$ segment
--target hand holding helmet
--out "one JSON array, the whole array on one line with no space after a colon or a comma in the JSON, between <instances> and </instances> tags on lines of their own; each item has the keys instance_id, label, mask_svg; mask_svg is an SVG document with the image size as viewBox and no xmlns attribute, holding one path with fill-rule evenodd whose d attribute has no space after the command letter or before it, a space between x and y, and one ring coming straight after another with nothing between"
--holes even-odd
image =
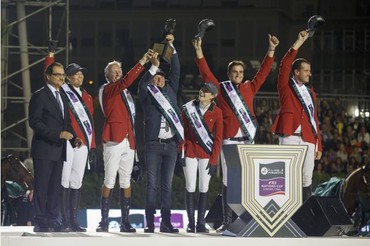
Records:
<instances>
[{"instance_id":1,"label":"hand holding helmet","mask_svg":"<svg viewBox=\"0 0 370 246\"><path fill-rule=\"evenodd\" d=\"M319 15L315 15L310 17L307 23L307 27L308 37L312 37L317 29L326 23L323 17Z\"/></svg>"},{"instance_id":2,"label":"hand holding helmet","mask_svg":"<svg viewBox=\"0 0 370 246\"><path fill-rule=\"evenodd\" d=\"M211 19L204 19L200 21L198 25L198 33L194 38L194 39L203 38L206 32L213 29L215 26L215 22Z\"/></svg>"}]
</instances>

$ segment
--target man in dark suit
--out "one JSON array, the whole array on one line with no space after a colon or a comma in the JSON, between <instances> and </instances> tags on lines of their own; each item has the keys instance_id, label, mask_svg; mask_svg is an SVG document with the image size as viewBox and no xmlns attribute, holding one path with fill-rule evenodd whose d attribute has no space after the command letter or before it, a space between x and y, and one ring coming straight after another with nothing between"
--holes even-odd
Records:
<instances>
[{"instance_id":1,"label":"man in dark suit","mask_svg":"<svg viewBox=\"0 0 370 246\"><path fill-rule=\"evenodd\" d=\"M33 157L35 185L34 197L35 215L35 232L49 232L62 231L58 221L60 198L60 186L63 163L66 159L66 141L71 141L73 146L81 146L81 139L77 138L72 128L68 112L67 99L63 93L60 93L60 88L64 83L65 77L63 65L59 63L55 62L46 68L44 76L46 81L46 85L34 93L31 98L29 106L29 124L34 132L31 149L31 157Z\"/></svg>"},{"instance_id":2,"label":"man in dark suit","mask_svg":"<svg viewBox=\"0 0 370 246\"><path fill-rule=\"evenodd\" d=\"M161 180L161 219L160 232L177 233L179 229L173 228L170 220L171 214L171 204L172 182L177 156L178 142L183 140L183 127L180 120L179 110L177 104L177 92L179 87L180 69L180 65L178 55L175 50L171 60L171 65L168 80L165 80L165 73L159 67L158 53L155 53L151 60L152 64L149 70L142 78L139 84L139 97L144 113L145 121L144 125L145 129L145 158L147 174L146 197L146 207L145 212L146 216L147 226L144 230L145 233L154 233L154 219L157 189L159 176ZM171 33L166 36L169 45L173 46L174 37Z\"/></svg>"}]
</instances>

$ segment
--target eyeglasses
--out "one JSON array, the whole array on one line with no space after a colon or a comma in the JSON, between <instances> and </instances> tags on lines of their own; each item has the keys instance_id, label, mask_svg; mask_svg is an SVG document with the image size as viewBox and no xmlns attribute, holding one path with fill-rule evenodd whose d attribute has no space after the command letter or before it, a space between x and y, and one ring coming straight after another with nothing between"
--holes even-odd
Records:
<instances>
[{"instance_id":1,"label":"eyeglasses","mask_svg":"<svg viewBox=\"0 0 370 246\"><path fill-rule=\"evenodd\" d=\"M65 78L66 76L66 74L58 73L52 73L52 75L60 78Z\"/></svg>"}]
</instances>

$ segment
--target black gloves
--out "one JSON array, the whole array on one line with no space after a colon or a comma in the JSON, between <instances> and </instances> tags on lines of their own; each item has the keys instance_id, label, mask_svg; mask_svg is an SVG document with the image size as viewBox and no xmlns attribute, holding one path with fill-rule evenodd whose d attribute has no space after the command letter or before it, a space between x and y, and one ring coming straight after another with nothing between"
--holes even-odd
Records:
<instances>
[{"instance_id":1,"label":"black gloves","mask_svg":"<svg viewBox=\"0 0 370 246\"><path fill-rule=\"evenodd\" d=\"M49 40L48 49L49 53L54 53L58 44L58 40Z\"/></svg>"},{"instance_id":2,"label":"black gloves","mask_svg":"<svg viewBox=\"0 0 370 246\"><path fill-rule=\"evenodd\" d=\"M208 168L208 173L211 177L215 172L217 167L216 165L211 165L213 164L208 163L208 166L207 164L206 171Z\"/></svg>"},{"instance_id":3,"label":"black gloves","mask_svg":"<svg viewBox=\"0 0 370 246\"><path fill-rule=\"evenodd\" d=\"M186 165L185 160L186 159L182 157L182 153L180 152L178 152L177 157L177 164L182 167L185 167Z\"/></svg>"},{"instance_id":4,"label":"black gloves","mask_svg":"<svg viewBox=\"0 0 370 246\"><path fill-rule=\"evenodd\" d=\"M143 178L143 170L141 166L140 166L138 162L135 162L133 168L131 175L131 177L132 181L136 183L141 181Z\"/></svg>"},{"instance_id":5,"label":"black gloves","mask_svg":"<svg viewBox=\"0 0 370 246\"><path fill-rule=\"evenodd\" d=\"M95 167L97 163L97 155L95 147L94 149L90 149L89 155L88 157L90 165Z\"/></svg>"}]
</instances>

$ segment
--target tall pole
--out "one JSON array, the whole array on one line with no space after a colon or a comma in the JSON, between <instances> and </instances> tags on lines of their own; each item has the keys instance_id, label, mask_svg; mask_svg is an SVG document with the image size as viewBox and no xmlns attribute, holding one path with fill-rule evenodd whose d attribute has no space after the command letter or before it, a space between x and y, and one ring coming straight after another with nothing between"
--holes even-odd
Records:
<instances>
[{"instance_id":1,"label":"tall pole","mask_svg":"<svg viewBox=\"0 0 370 246\"><path fill-rule=\"evenodd\" d=\"M1 43L2 43L1 48L1 78L5 77L7 75L8 69L8 50L5 48L8 44L8 39L9 35L8 34L8 30L2 30ZM3 120L4 118L4 113L7 106L7 100L3 98L7 96L7 84L5 80L4 83L1 80L1 124L4 124ZM7 20L7 14L6 7L4 7L4 3L2 3L3 5L1 9L1 15L2 21ZM1 137L1 146L4 146L3 139L3 137Z\"/></svg>"},{"instance_id":2,"label":"tall pole","mask_svg":"<svg viewBox=\"0 0 370 246\"><path fill-rule=\"evenodd\" d=\"M21 67L25 67L29 66L28 45L26 19L25 19L18 23L18 30L20 49L20 55ZM28 108L31 96L31 92L30 73L28 69L21 72L22 78L23 88L24 104L24 108L25 116L27 119L29 115ZM21 19L25 17L25 0L18 0L16 5L17 7L17 19ZM32 131L28 124L26 124L27 146L29 150L31 147Z\"/></svg>"}]
</instances>

